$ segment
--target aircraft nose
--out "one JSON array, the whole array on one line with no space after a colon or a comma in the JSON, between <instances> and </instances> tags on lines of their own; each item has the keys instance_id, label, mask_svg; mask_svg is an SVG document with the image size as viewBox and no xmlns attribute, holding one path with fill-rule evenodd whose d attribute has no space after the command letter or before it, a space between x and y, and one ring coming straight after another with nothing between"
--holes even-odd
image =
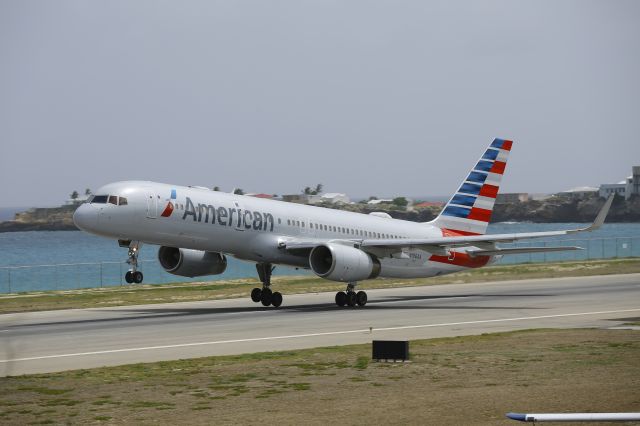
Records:
<instances>
[{"instance_id":1,"label":"aircraft nose","mask_svg":"<svg viewBox=\"0 0 640 426\"><path fill-rule=\"evenodd\" d=\"M97 222L97 216L96 212L92 209L90 204L83 204L77 208L73 215L73 221L76 226L80 229L86 231L90 231L96 226Z\"/></svg>"}]
</instances>

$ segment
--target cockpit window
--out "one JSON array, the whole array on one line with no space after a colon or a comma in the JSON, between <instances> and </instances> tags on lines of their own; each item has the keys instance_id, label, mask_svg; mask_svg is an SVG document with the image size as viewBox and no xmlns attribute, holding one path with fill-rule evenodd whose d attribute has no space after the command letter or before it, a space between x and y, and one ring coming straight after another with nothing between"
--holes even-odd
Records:
<instances>
[{"instance_id":1,"label":"cockpit window","mask_svg":"<svg viewBox=\"0 0 640 426\"><path fill-rule=\"evenodd\" d=\"M123 197L119 197L119 203L117 204L122 205L126 205L128 204L127 199L128 198Z\"/></svg>"},{"instance_id":2,"label":"cockpit window","mask_svg":"<svg viewBox=\"0 0 640 426\"><path fill-rule=\"evenodd\" d=\"M110 195L108 201L110 204L117 205L118 203L118 197L114 195Z\"/></svg>"},{"instance_id":3,"label":"cockpit window","mask_svg":"<svg viewBox=\"0 0 640 426\"><path fill-rule=\"evenodd\" d=\"M110 196L106 195L95 195L92 200L91 203L99 203L103 204L107 203L108 197Z\"/></svg>"}]
</instances>

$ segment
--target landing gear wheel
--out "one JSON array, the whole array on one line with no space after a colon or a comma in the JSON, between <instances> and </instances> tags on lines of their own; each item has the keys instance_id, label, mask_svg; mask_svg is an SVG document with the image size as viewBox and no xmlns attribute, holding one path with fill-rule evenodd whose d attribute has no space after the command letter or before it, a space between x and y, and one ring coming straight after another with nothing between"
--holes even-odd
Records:
<instances>
[{"instance_id":1,"label":"landing gear wheel","mask_svg":"<svg viewBox=\"0 0 640 426\"><path fill-rule=\"evenodd\" d=\"M258 288L254 288L251 294L251 297L254 302L261 302L264 307L272 305L277 308L282 305L283 299L282 293L274 292L270 289L272 272L276 268L269 263L257 263L256 266L259 278L263 285L262 289Z\"/></svg>"},{"instance_id":2,"label":"landing gear wheel","mask_svg":"<svg viewBox=\"0 0 640 426\"><path fill-rule=\"evenodd\" d=\"M261 301L262 293L262 289L258 288L254 288L251 293L251 298L253 302L257 303Z\"/></svg>"},{"instance_id":3,"label":"landing gear wheel","mask_svg":"<svg viewBox=\"0 0 640 426\"><path fill-rule=\"evenodd\" d=\"M142 272L138 271L136 271L132 273L134 283L138 284L142 283L143 279L143 275Z\"/></svg>"},{"instance_id":4,"label":"landing gear wheel","mask_svg":"<svg viewBox=\"0 0 640 426\"><path fill-rule=\"evenodd\" d=\"M335 302L337 306L343 307L346 305L347 301L347 295L346 293L341 291L342 292L337 292L335 298Z\"/></svg>"},{"instance_id":5,"label":"landing gear wheel","mask_svg":"<svg viewBox=\"0 0 640 426\"><path fill-rule=\"evenodd\" d=\"M356 295L356 303L360 306L365 306L368 300L367 293L363 291L359 291Z\"/></svg>"},{"instance_id":6,"label":"landing gear wheel","mask_svg":"<svg viewBox=\"0 0 640 426\"><path fill-rule=\"evenodd\" d=\"M270 306L272 302L273 296L273 295L272 291L268 288L264 288L262 291L261 300L262 305L265 306Z\"/></svg>"},{"instance_id":7,"label":"landing gear wheel","mask_svg":"<svg viewBox=\"0 0 640 426\"><path fill-rule=\"evenodd\" d=\"M348 292L346 295L346 302L348 306L353 307L356 305L356 293L354 292Z\"/></svg>"},{"instance_id":8,"label":"landing gear wheel","mask_svg":"<svg viewBox=\"0 0 640 426\"><path fill-rule=\"evenodd\" d=\"M277 308L282 305L283 299L282 294L278 292L274 292L272 295L271 302L272 306L276 307Z\"/></svg>"},{"instance_id":9,"label":"landing gear wheel","mask_svg":"<svg viewBox=\"0 0 640 426\"><path fill-rule=\"evenodd\" d=\"M125 280L128 284L132 284L134 282L133 273L132 271L127 271L125 275Z\"/></svg>"}]
</instances>

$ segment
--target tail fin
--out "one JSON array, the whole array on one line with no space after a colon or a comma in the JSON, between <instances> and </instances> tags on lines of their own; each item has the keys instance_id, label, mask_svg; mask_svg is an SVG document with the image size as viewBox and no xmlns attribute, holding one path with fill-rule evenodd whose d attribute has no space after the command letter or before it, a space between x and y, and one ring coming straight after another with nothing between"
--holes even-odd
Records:
<instances>
[{"instance_id":1,"label":"tail fin","mask_svg":"<svg viewBox=\"0 0 640 426\"><path fill-rule=\"evenodd\" d=\"M444 235L481 235L486 233L486 229L491 217L496 197L498 193L501 180L506 166L507 158L512 146L512 141L495 138L484 154L469 174L458 190L448 202L438 217L429 223L442 229Z\"/></svg>"}]
</instances>

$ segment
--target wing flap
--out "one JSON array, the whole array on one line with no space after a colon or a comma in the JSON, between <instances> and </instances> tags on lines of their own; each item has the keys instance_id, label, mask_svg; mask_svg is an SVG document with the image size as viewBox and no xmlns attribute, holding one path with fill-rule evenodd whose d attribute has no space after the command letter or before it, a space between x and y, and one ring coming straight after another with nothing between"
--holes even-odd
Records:
<instances>
[{"instance_id":1,"label":"wing flap","mask_svg":"<svg viewBox=\"0 0 640 426\"><path fill-rule=\"evenodd\" d=\"M471 257L480 256L488 256L512 254L537 253L546 252L566 251L577 250L583 250L583 248L575 246L561 246L557 247L534 247L512 248L504 248L500 249L498 248L491 250L468 250L467 252Z\"/></svg>"},{"instance_id":2,"label":"wing flap","mask_svg":"<svg viewBox=\"0 0 640 426\"><path fill-rule=\"evenodd\" d=\"M504 234L475 235L471 236L452 236L422 239L393 239L371 240L364 240L359 244L363 247L402 247L423 249L427 251L434 246L448 248L475 246L483 245L484 249L488 243L505 243L514 242L519 240L567 235L579 232L588 232L593 231L601 227L613 201L613 193L607 200L601 209L593 223L588 227L570 230L536 232Z\"/></svg>"}]
</instances>

